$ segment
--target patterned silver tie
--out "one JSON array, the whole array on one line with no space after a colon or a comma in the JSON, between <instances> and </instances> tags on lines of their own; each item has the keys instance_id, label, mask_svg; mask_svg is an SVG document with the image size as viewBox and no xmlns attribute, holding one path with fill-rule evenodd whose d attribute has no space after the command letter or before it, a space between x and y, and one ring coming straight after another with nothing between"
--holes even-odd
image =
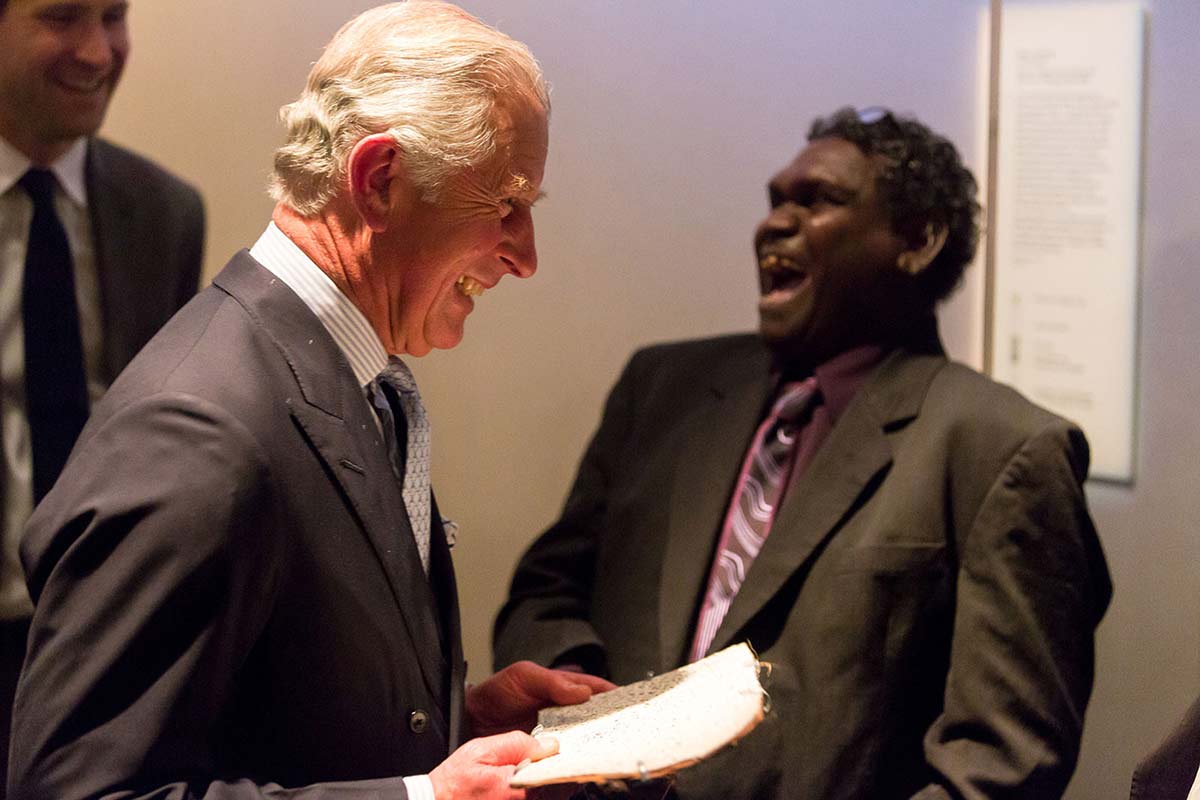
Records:
<instances>
[{"instance_id":1,"label":"patterned silver tie","mask_svg":"<svg viewBox=\"0 0 1200 800\"><path fill-rule=\"evenodd\" d=\"M413 376L409 368L398 358L393 355L375 381L374 392L376 408L381 412L393 467L402 486L402 495L424 571L428 574L429 563L431 519L430 475L431 447L430 425ZM406 424L406 446L403 455L399 450L389 393L379 387L382 382L393 388Z\"/></svg>"},{"instance_id":2,"label":"patterned silver tie","mask_svg":"<svg viewBox=\"0 0 1200 800\"><path fill-rule=\"evenodd\" d=\"M768 535L794 462L798 433L806 418L820 398L815 377L785 385L766 420L762 423L744 463L740 479L727 515L705 599L699 615L689 660L696 661L706 654L721 623Z\"/></svg>"}]
</instances>

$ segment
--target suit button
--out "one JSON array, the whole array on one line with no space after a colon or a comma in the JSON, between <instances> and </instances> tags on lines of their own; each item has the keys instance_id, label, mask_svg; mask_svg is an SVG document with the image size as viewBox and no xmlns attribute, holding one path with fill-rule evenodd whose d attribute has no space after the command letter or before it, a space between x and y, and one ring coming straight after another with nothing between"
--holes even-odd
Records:
<instances>
[{"instance_id":1,"label":"suit button","mask_svg":"<svg viewBox=\"0 0 1200 800\"><path fill-rule=\"evenodd\" d=\"M409 719L409 728L415 734L422 734L428 729L429 723L429 718L427 712L418 709L411 712Z\"/></svg>"}]
</instances>

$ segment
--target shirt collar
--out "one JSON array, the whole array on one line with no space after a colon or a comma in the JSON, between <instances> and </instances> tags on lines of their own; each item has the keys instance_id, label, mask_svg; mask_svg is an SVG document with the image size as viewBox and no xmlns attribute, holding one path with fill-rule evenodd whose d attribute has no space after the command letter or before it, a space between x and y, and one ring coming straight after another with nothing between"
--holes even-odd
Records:
<instances>
[{"instance_id":1,"label":"shirt collar","mask_svg":"<svg viewBox=\"0 0 1200 800\"><path fill-rule=\"evenodd\" d=\"M387 365L388 354L365 316L340 290L327 274L271 221L250 251L250 255L294 291L321 322L347 359L359 384L365 388Z\"/></svg>"},{"instance_id":2,"label":"shirt collar","mask_svg":"<svg viewBox=\"0 0 1200 800\"><path fill-rule=\"evenodd\" d=\"M814 373L826 407L833 422L837 420L853 399L874 368L882 361L887 352L883 348L876 346L861 346L842 353L832 358L815 368Z\"/></svg>"},{"instance_id":3,"label":"shirt collar","mask_svg":"<svg viewBox=\"0 0 1200 800\"><path fill-rule=\"evenodd\" d=\"M88 144L86 137L80 137L70 147L65 154L50 165L50 169L55 175L64 192L74 203L82 208L87 208L86 171L87 150ZM32 161L0 136L0 195L5 193L14 186L32 165Z\"/></svg>"}]
</instances>

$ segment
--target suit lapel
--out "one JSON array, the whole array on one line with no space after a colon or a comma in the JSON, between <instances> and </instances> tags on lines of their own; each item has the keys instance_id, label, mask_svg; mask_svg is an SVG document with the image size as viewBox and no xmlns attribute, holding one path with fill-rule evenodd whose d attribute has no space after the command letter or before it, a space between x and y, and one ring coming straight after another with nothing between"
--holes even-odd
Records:
<instances>
[{"instance_id":1,"label":"suit lapel","mask_svg":"<svg viewBox=\"0 0 1200 800\"><path fill-rule=\"evenodd\" d=\"M318 320L295 294L243 251L213 282L241 302L274 340L291 367L299 388L298 395L288 399L289 410L314 453L345 494L390 584L394 601L412 639L427 687L433 696L444 699L443 678L447 670L440 635L436 600L421 565L398 483L393 474L381 433L346 360Z\"/></svg>"},{"instance_id":2,"label":"suit lapel","mask_svg":"<svg viewBox=\"0 0 1200 800\"><path fill-rule=\"evenodd\" d=\"M694 413L680 424L678 455L674 476L670 485L668 528L659 596L660 670L669 670L684 662L711 564L715 544L748 443L757 425L770 389L769 360L765 349L748 358L727 361L724 372L715 375L698 390L701 396Z\"/></svg>"},{"instance_id":3,"label":"suit lapel","mask_svg":"<svg viewBox=\"0 0 1200 800\"><path fill-rule=\"evenodd\" d=\"M802 477L790 486L768 537L715 636L709 652L714 652L736 641L741 630L827 542L872 493L893 459L887 432L915 418L933 373L946 362L943 356L913 356L902 351L889 355L846 409Z\"/></svg>"}]
</instances>

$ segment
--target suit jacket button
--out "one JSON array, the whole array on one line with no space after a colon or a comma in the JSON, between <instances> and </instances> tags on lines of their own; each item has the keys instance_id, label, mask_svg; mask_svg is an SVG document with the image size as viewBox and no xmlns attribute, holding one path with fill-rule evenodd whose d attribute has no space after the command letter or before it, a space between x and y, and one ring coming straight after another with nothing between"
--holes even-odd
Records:
<instances>
[{"instance_id":1,"label":"suit jacket button","mask_svg":"<svg viewBox=\"0 0 1200 800\"><path fill-rule=\"evenodd\" d=\"M415 734L422 734L428 729L429 719L427 712L419 709L412 711L409 718L409 728Z\"/></svg>"}]
</instances>

